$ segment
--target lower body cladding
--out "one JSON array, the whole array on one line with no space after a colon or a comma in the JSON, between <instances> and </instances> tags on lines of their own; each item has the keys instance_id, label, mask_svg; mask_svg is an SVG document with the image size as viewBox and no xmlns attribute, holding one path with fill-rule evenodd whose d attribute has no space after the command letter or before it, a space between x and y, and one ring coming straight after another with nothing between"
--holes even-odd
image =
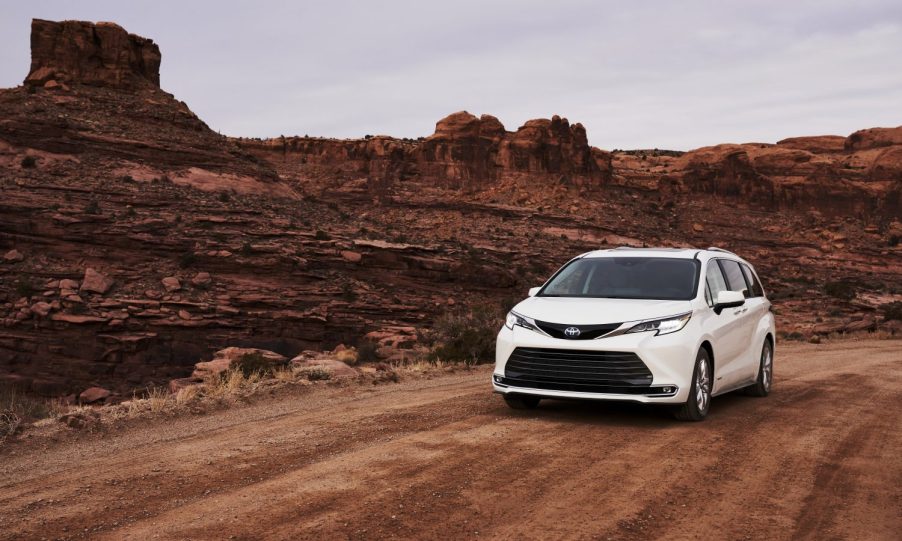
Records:
<instances>
[{"instance_id":1,"label":"lower body cladding","mask_svg":"<svg viewBox=\"0 0 902 541\"><path fill-rule=\"evenodd\" d=\"M515 325L513 330L503 327L498 336L496 346L496 362L492 380L494 392L505 394L531 395L538 397L570 399L636 401L646 403L677 404L686 403L690 390L696 352L694 345L687 345L681 332L656 337L652 332L628 334L589 340L573 340L552 338Z\"/></svg>"}]
</instances>

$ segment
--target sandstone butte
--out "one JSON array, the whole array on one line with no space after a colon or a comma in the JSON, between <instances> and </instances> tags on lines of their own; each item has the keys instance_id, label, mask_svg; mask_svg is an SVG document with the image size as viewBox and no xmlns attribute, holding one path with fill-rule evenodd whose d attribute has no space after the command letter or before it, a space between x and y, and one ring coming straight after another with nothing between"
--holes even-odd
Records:
<instances>
[{"instance_id":1,"label":"sandstone butte","mask_svg":"<svg viewBox=\"0 0 902 541\"><path fill-rule=\"evenodd\" d=\"M376 340L382 357L403 358L417 342L417 333L446 312L485 303L498 310L544 280L567 257L586 250L619 245L725 246L755 263L776 306L781 336L802 337L857 330L900 331L898 312L902 266L900 194L902 189L902 127L865 129L846 136L793 137L775 143L721 144L685 152L660 150L606 151L589 146L585 127L561 117L531 120L509 132L496 117L459 112L438 121L434 134L415 140L378 136L349 140L303 137L234 140L215 133L182 102L159 88L161 56L158 46L111 23L34 21L32 25L32 66L22 86L0 91L0 262L0 380L43 395L78 394L95 386L119 392L190 376L196 363L227 347L261 348L291 358L301 351Z\"/></svg>"}]
</instances>

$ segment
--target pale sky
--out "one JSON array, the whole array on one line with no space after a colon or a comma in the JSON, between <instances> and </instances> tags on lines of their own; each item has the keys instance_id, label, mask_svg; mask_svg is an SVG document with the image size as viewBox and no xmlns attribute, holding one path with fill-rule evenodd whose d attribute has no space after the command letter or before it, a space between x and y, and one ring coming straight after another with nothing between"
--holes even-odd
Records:
<instances>
[{"instance_id":1,"label":"pale sky","mask_svg":"<svg viewBox=\"0 0 902 541\"><path fill-rule=\"evenodd\" d=\"M404 1L157 1L31 0L27 2L3 2L0 23L0 87L18 86L28 72L30 18L116 21L130 32L154 39L162 49L161 86L183 101L215 130L234 136L314 135L351 138L376 133L408 138L432 134L436 120L458 110L496 115L511 132L529 119L559 114L586 126L591 144L603 148L650 148L687 149L724 142L773 142L792 135L847 134L864 127L902 125L902 4L899 0L665 1L488 0Z\"/></svg>"}]
</instances>

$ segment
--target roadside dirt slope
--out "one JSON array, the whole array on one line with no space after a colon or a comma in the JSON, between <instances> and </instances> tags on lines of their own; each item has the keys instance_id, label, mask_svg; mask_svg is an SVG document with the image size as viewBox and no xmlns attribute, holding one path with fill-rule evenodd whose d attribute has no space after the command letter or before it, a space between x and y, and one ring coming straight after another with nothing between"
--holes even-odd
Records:
<instances>
[{"instance_id":1,"label":"roadside dirt slope","mask_svg":"<svg viewBox=\"0 0 902 541\"><path fill-rule=\"evenodd\" d=\"M462 538L541 539L556 538L893 539L901 529L902 432L898 421L902 394L902 344L898 341L845 341L819 345L793 344L778 348L775 391L766 400L730 395L716 399L710 418L702 424L678 424L655 410L625 405L547 402L534 412L513 412L488 391L489 366L462 374L377 388L326 388L306 395L268 399L243 408L57 443L46 449L25 441L0 450L0 538L184 539Z\"/></svg>"}]
</instances>

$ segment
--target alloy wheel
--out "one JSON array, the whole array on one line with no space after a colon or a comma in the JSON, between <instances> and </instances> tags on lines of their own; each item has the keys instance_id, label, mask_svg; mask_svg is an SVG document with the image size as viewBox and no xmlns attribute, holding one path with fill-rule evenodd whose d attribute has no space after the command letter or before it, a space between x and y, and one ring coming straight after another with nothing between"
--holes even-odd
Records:
<instances>
[{"instance_id":1,"label":"alloy wheel","mask_svg":"<svg viewBox=\"0 0 902 541\"><path fill-rule=\"evenodd\" d=\"M708 364L704 358L699 358L696 374L696 403L699 412L706 412L710 399L710 380L708 372Z\"/></svg>"},{"instance_id":2,"label":"alloy wheel","mask_svg":"<svg viewBox=\"0 0 902 541\"><path fill-rule=\"evenodd\" d=\"M762 383L765 390L769 392L772 380L773 358L771 348L766 345L762 353Z\"/></svg>"}]
</instances>

